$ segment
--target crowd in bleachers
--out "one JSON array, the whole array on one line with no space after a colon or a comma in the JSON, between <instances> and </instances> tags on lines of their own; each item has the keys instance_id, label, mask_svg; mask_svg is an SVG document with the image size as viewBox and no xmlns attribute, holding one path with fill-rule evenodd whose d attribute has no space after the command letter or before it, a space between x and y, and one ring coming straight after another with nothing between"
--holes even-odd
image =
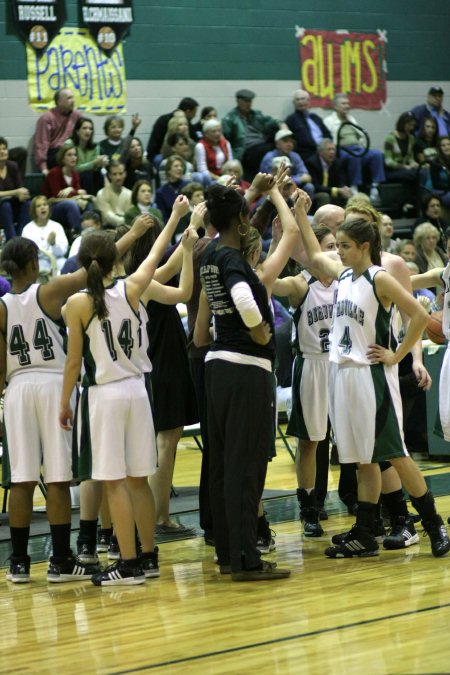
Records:
<instances>
[{"instance_id":1,"label":"crowd in bleachers","mask_svg":"<svg viewBox=\"0 0 450 675\"><path fill-rule=\"evenodd\" d=\"M437 85L429 89L425 103L401 114L392 131L386 136L383 151L370 146L370 130L362 129L352 113L347 94L337 94L333 102L334 111L322 115L310 112L310 95L304 90L295 91L293 99L294 110L283 122L252 107L256 94L247 88L236 91L236 105L220 120L214 106L204 106L196 123L199 104L194 98L184 97L176 109L159 117L154 124L148 142L138 137L141 118L134 114L129 132L125 133L123 117L115 115L107 117L103 126L105 137L97 143L94 139L94 122L76 110L74 93L66 88L55 93L55 106L40 116L36 126L32 163L39 174L23 176L25 161L23 147L11 150L20 165L8 158L8 140L0 138L0 237L3 241L22 233L24 226L40 247L43 272L55 274L62 268L71 242L81 231L82 216L91 211L99 212L103 227L111 228L130 223L138 213L147 212L167 223L176 195L200 192L215 182L225 184L232 174L245 191L258 171L275 173L281 160L287 165L293 182L312 197L312 214L323 205L329 203L345 206L351 194L365 192L373 205L392 216L417 215L416 223L407 223L412 238L414 227L426 221L437 227L442 238L446 225L442 210L450 207L450 113L443 108L443 90ZM49 212L36 221L36 210L31 211L31 197L46 196ZM439 202L441 211L435 218L429 209L430 199L434 207ZM133 193L133 187L143 181L147 184ZM388 187L396 187L394 204ZM61 225L67 240L61 237Z\"/></svg>"}]
</instances>

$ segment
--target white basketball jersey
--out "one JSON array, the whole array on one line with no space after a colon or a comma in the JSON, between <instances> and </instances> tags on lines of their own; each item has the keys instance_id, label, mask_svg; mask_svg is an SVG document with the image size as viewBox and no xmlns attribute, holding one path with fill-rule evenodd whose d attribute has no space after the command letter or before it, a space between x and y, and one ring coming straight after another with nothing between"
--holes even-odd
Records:
<instances>
[{"instance_id":1,"label":"white basketball jersey","mask_svg":"<svg viewBox=\"0 0 450 675\"><path fill-rule=\"evenodd\" d=\"M312 276L308 275L308 291L293 317L298 318L296 329L298 350L305 356L310 356L328 358L329 354L329 334L331 329L333 308L338 281L334 279L328 287Z\"/></svg>"},{"instance_id":2,"label":"white basketball jersey","mask_svg":"<svg viewBox=\"0 0 450 675\"><path fill-rule=\"evenodd\" d=\"M374 276L383 268L373 265L357 278L353 279L353 269L346 269L339 278L337 298L333 314L332 329L330 335L331 344L330 355L330 361L337 363L352 362L363 365L371 365L366 355L369 345L374 344L382 345L387 348L391 347L391 323L392 305L389 311L385 309L376 296L374 284Z\"/></svg>"},{"instance_id":3,"label":"white basketball jersey","mask_svg":"<svg viewBox=\"0 0 450 675\"><path fill-rule=\"evenodd\" d=\"M442 327L443 333L448 342L450 339L450 261L446 266L441 275L442 280L444 285L444 297L443 310Z\"/></svg>"},{"instance_id":4,"label":"white basketball jersey","mask_svg":"<svg viewBox=\"0 0 450 675\"><path fill-rule=\"evenodd\" d=\"M63 345L65 330L63 323L58 324L44 312L39 303L38 296L39 284L33 284L20 294L7 293L1 299L7 310L6 327L6 380L8 381L16 374L27 371L64 373L65 355Z\"/></svg>"},{"instance_id":5,"label":"white basketball jersey","mask_svg":"<svg viewBox=\"0 0 450 675\"><path fill-rule=\"evenodd\" d=\"M95 314L85 329L83 352L85 371L83 382L83 387L98 384L103 384L121 380L129 377L138 376L143 372L143 367L144 356L142 348L142 338L141 321L139 316L130 305L126 296L126 289L124 280L118 280L110 287L105 289L105 300L109 315L101 321ZM146 371L152 370L149 363Z\"/></svg>"}]
</instances>

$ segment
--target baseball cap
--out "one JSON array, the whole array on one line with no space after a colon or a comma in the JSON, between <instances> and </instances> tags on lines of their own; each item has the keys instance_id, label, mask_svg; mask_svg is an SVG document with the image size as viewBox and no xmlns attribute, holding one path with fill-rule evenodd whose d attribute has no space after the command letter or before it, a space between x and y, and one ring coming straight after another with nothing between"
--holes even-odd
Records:
<instances>
[{"instance_id":1,"label":"baseball cap","mask_svg":"<svg viewBox=\"0 0 450 675\"><path fill-rule=\"evenodd\" d=\"M246 89L241 89L236 92L236 98L240 98L245 99L252 100L256 95L252 90Z\"/></svg>"},{"instance_id":2,"label":"baseball cap","mask_svg":"<svg viewBox=\"0 0 450 675\"><path fill-rule=\"evenodd\" d=\"M439 86L435 85L430 88L428 93L434 95L444 95L444 93L443 89Z\"/></svg>"},{"instance_id":3,"label":"baseball cap","mask_svg":"<svg viewBox=\"0 0 450 675\"><path fill-rule=\"evenodd\" d=\"M290 137L294 137L294 135L291 130L287 129L280 129L275 135L275 141L277 141Z\"/></svg>"}]
</instances>

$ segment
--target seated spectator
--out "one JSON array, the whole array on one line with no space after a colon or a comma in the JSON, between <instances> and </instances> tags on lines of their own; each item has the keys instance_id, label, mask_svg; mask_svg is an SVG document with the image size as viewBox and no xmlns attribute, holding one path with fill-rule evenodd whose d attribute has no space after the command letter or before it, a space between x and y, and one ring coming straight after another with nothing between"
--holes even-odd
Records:
<instances>
[{"instance_id":1,"label":"seated spectator","mask_svg":"<svg viewBox=\"0 0 450 675\"><path fill-rule=\"evenodd\" d=\"M382 151L371 149L364 151L366 147L366 136L356 127L357 121L350 113L349 97L345 94L339 94L334 97L334 112L323 120L338 147L339 155L344 161L350 185L353 191L357 191L358 187L364 184L363 171L368 172L371 187L370 194L371 201L376 207L380 202L380 197L378 191L378 184L385 181L385 175Z\"/></svg>"},{"instance_id":2,"label":"seated spectator","mask_svg":"<svg viewBox=\"0 0 450 675\"><path fill-rule=\"evenodd\" d=\"M439 139L438 150L438 158L432 162L430 166L430 173L432 186L434 190L438 192L442 203L446 208L450 208L450 137L446 136Z\"/></svg>"},{"instance_id":3,"label":"seated spectator","mask_svg":"<svg viewBox=\"0 0 450 675\"><path fill-rule=\"evenodd\" d=\"M401 240L397 245L395 253L401 257L407 262L414 262L416 254L416 250L415 245L413 241L408 239L406 240Z\"/></svg>"},{"instance_id":4,"label":"seated spectator","mask_svg":"<svg viewBox=\"0 0 450 675\"><path fill-rule=\"evenodd\" d=\"M293 132L296 143L296 150L305 162L316 153L319 142L326 138L332 139L331 134L320 116L309 111L310 105L310 94L304 90L300 89L295 91L293 100L295 111L286 118L285 122L289 129Z\"/></svg>"},{"instance_id":5,"label":"seated spectator","mask_svg":"<svg viewBox=\"0 0 450 675\"><path fill-rule=\"evenodd\" d=\"M391 238L394 233L394 229L393 225L392 220L388 214L382 214L381 220L381 224L379 228L382 250L387 252L396 254L397 250L398 243Z\"/></svg>"},{"instance_id":6,"label":"seated spectator","mask_svg":"<svg viewBox=\"0 0 450 675\"><path fill-rule=\"evenodd\" d=\"M99 147L94 141L94 126L92 120L86 117L80 117L75 124L71 139L65 142L65 145L73 145L76 149L77 159L76 170L80 177L80 182L81 186L88 194L95 195L104 185L104 177L101 170L106 167L109 161L109 157L105 154L100 154Z\"/></svg>"},{"instance_id":7,"label":"seated spectator","mask_svg":"<svg viewBox=\"0 0 450 675\"><path fill-rule=\"evenodd\" d=\"M431 161L437 158L438 154L438 128L436 120L432 117L428 117L423 120L422 129L418 132L415 143L413 148L414 158L417 163L421 165L430 164Z\"/></svg>"},{"instance_id":8,"label":"seated spectator","mask_svg":"<svg viewBox=\"0 0 450 675\"><path fill-rule=\"evenodd\" d=\"M140 139L135 136L131 141L127 152L124 153L123 160L125 164L126 176L124 186L131 190L137 181L142 180L151 181L154 175L154 171L152 166L149 161L145 159L143 145Z\"/></svg>"},{"instance_id":9,"label":"seated spectator","mask_svg":"<svg viewBox=\"0 0 450 675\"><path fill-rule=\"evenodd\" d=\"M203 126L205 122L211 119L217 119L218 117L217 111L214 107L210 106L205 106L201 111L200 116L200 120L195 124L191 126L194 132L194 136L196 141L203 137Z\"/></svg>"},{"instance_id":10,"label":"seated spectator","mask_svg":"<svg viewBox=\"0 0 450 675\"><path fill-rule=\"evenodd\" d=\"M102 139L99 144L99 153L108 157L109 161L122 161L122 154L128 152L128 149L135 132L141 123L141 119L137 113L132 116L131 128L129 133L125 138L123 135L125 124L124 119L117 115L112 115L106 118L104 125L104 131L106 138Z\"/></svg>"},{"instance_id":11,"label":"seated spectator","mask_svg":"<svg viewBox=\"0 0 450 675\"><path fill-rule=\"evenodd\" d=\"M225 115L222 121L223 134L231 144L233 156L241 161L243 166L245 179L251 181L258 171L261 160L266 153L274 148L273 140L276 132L284 125L272 117L264 114L260 110L252 110L252 104L255 94L252 90L242 89L236 92L236 107Z\"/></svg>"},{"instance_id":12,"label":"seated spectator","mask_svg":"<svg viewBox=\"0 0 450 675\"><path fill-rule=\"evenodd\" d=\"M32 220L24 226L22 236L34 241L39 248L39 266L40 270L45 272L54 273L61 269L65 261L67 252L69 247L69 243L63 227L57 222L50 219L51 212L49 202L45 196L37 196L32 200L30 208L30 213Z\"/></svg>"},{"instance_id":13,"label":"seated spectator","mask_svg":"<svg viewBox=\"0 0 450 675\"><path fill-rule=\"evenodd\" d=\"M222 174L218 182L224 185L226 185L229 178L233 176L236 178L233 184L238 184L240 188L241 193L244 194L250 187L250 183L243 179L243 175L244 171L241 162L235 158L234 159L226 161L222 167Z\"/></svg>"},{"instance_id":14,"label":"seated spectator","mask_svg":"<svg viewBox=\"0 0 450 675\"><path fill-rule=\"evenodd\" d=\"M313 228L327 227L331 231L334 236L336 236L337 228L344 222L345 216L345 210L340 206L332 204L325 204L315 212L313 220Z\"/></svg>"},{"instance_id":15,"label":"seated spectator","mask_svg":"<svg viewBox=\"0 0 450 675\"><path fill-rule=\"evenodd\" d=\"M74 272L80 269L81 265L78 259L78 253L68 257L63 266L60 273L62 274L69 274ZM79 238L78 250L79 250L82 238L94 232L98 231L99 228L96 226L89 226L82 229L81 234Z\"/></svg>"},{"instance_id":16,"label":"seated spectator","mask_svg":"<svg viewBox=\"0 0 450 675\"><path fill-rule=\"evenodd\" d=\"M232 149L228 140L223 136L221 122L217 119L212 118L206 121L203 126L203 136L195 146L195 162L197 171L203 174L208 174L210 181L216 181L222 174L222 168L224 163L229 160L233 159Z\"/></svg>"},{"instance_id":17,"label":"seated spectator","mask_svg":"<svg viewBox=\"0 0 450 675\"><path fill-rule=\"evenodd\" d=\"M346 185L346 174L342 160L337 158L336 153L336 145L331 139L325 138L319 142L316 153L310 156L306 163L314 187L315 193L313 201L314 208L320 208L323 204L333 203L339 205L345 205L352 192L351 188Z\"/></svg>"},{"instance_id":18,"label":"seated spectator","mask_svg":"<svg viewBox=\"0 0 450 675\"><path fill-rule=\"evenodd\" d=\"M80 247L81 241L85 229L101 229L103 225L102 220L101 213L93 209L84 213L81 218L81 234L77 237L73 241L69 251L68 258L70 258L77 255ZM78 269L79 267L74 268Z\"/></svg>"},{"instance_id":19,"label":"seated spectator","mask_svg":"<svg viewBox=\"0 0 450 675\"><path fill-rule=\"evenodd\" d=\"M131 200L132 206L125 212L125 225L130 226L132 225L135 218L139 215L146 213L153 216L162 222L163 220L163 216L160 210L156 208L153 203L153 190L149 181L143 180L137 181L133 187L131 195Z\"/></svg>"},{"instance_id":20,"label":"seated spectator","mask_svg":"<svg viewBox=\"0 0 450 675\"><path fill-rule=\"evenodd\" d=\"M58 90L54 96L55 106L44 113L39 118L36 125L36 131L34 139L34 157L37 168L45 175L57 164L57 153L67 139L71 136L75 123L82 114L74 109L75 101L74 92L70 89L63 88Z\"/></svg>"},{"instance_id":21,"label":"seated spectator","mask_svg":"<svg viewBox=\"0 0 450 675\"><path fill-rule=\"evenodd\" d=\"M425 193L421 203L421 215L416 220L414 224L414 229L419 225L425 222L429 222L437 228L440 234L439 246L445 251L447 244L446 231L450 224L442 217L442 202L440 197L437 193Z\"/></svg>"},{"instance_id":22,"label":"seated spectator","mask_svg":"<svg viewBox=\"0 0 450 675\"><path fill-rule=\"evenodd\" d=\"M185 134L178 133L170 134L167 140L167 144L170 150L169 155L160 162L158 169L159 184L164 185L167 181L166 168L168 156L176 155L181 156L185 163L185 172L182 180L191 181L194 173L194 167L192 162L190 161L193 155L190 141Z\"/></svg>"},{"instance_id":23,"label":"seated spectator","mask_svg":"<svg viewBox=\"0 0 450 675\"><path fill-rule=\"evenodd\" d=\"M41 192L51 201L53 217L63 225L65 229L80 232L81 213L90 206L88 200L90 196L81 188L79 176L75 169L77 161L76 149L71 145L65 145L58 150L57 158L58 166L51 169L45 179Z\"/></svg>"},{"instance_id":24,"label":"seated spectator","mask_svg":"<svg viewBox=\"0 0 450 675\"><path fill-rule=\"evenodd\" d=\"M169 219L176 197L180 194L182 189L188 183L183 178L185 171L185 161L178 155L173 155L167 159L166 172L167 182L156 191L156 205L163 215L164 223Z\"/></svg>"},{"instance_id":25,"label":"seated spectator","mask_svg":"<svg viewBox=\"0 0 450 675\"><path fill-rule=\"evenodd\" d=\"M436 295L429 289L418 289L413 291L414 298L421 299L421 303L427 310L430 314L432 305L436 302ZM405 261L411 277L420 273L418 265L413 261ZM426 301L424 302L424 298Z\"/></svg>"},{"instance_id":26,"label":"seated spectator","mask_svg":"<svg viewBox=\"0 0 450 675\"><path fill-rule=\"evenodd\" d=\"M199 103L190 97L184 97L180 102L177 109L170 113L159 116L152 129L147 149L147 158L156 166L160 163L154 161L156 156L161 154L161 150L166 133L169 120L178 112L182 112L188 121L189 129L189 135L193 140L197 140L196 133L192 121L196 116Z\"/></svg>"},{"instance_id":27,"label":"seated spectator","mask_svg":"<svg viewBox=\"0 0 450 675\"><path fill-rule=\"evenodd\" d=\"M414 242L416 249L416 255L414 261L419 267L420 273L424 273L432 269L445 266L447 263L447 257L444 251L438 246L439 238L439 233L437 229L429 223L423 223L416 228L414 232Z\"/></svg>"},{"instance_id":28,"label":"seated spectator","mask_svg":"<svg viewBox=\"0 0 450 675\"><path fill-rule=\"evenodd\" d=\"M0 228L4 231L6 240L11 238L17 234L21 234L23 227L28 219L28 214L30 194L27 188L23 187L22 180L18 167L16 163L8 159L8 141L4 138L0 136ZM14 227L17 223L17 229Z\"/></svg>"},{"instance_id":29,"label":"seated spectator","mask_svg":"<svg viewBox=\"0 0 450 675\"><path fill-rule=\"evenodd\" d=\"M275 149L265 154L260 164L259 171L265 173L272 173L272 160L275 158L288 158L290 162L290 175L295 184L300 187L311 196L313 195L315 190L312 182L312 178L299 154L294 151L295 140L292 132L288 129L280 129L275 135Z\"/></svg>"},{"instance_id":30,"label":"seated spectator","mask_svg":"<svg viewBox=\"0 0 450 675\"><path fill-rule=\"evenodd\" d=\"M440 86L436 85L430 88L428 92L426 103L415 107L411 111L416 120L417 126L417 133L419 133L422 129L425 118L431 116L436 120L438 127L438 135L443 136L450 135L450 114L443 106L444 91Z\"/></svg>"},{"instance_id":31,"label":"seated spectator","mask_svg":"<svg viewBox=\"0 0 450 675\"><path fill-rule=\"evenodd\" d=\"M126 175L124 163L113 161L108 166L107 172L108 182L97 194L94 200L94 205L96 209L100 211L103 221L105 227L115 228L125 223L125 213L131 206L131 191L124 186Z\"/></svg>"},{"instance_id":32,"label":"seated spectator","mask_svg":"<svg viewBox=\"0 0 450 675\"><path fill-rule=\"evenodd\" d=\"M397 120L395 131L387 135L385 139L384 148L386 171L386 178L388 182L399 182L415 186L418 185L419 175L419 165L414 156L415 137L413 135L416 123L415 119L411 112L406 112L401 114Z\"/></svg>"},{"instance_id":33,"label":"seated spectator","mask_svg":"<svg viewBox=\"0 0 450 675\"><path fill-rule=\"evenodd\" d=\"M193 162L195 143L189 136L189 127L187 118L181 114L177 114L168 122L166 135L165 135L161 151L162 157L166 158L173 154L173 141L174 143L173 135L176 134L183 136L189 148L185 161ZM169 138L171 139L171 143L169 143Z\"/></svg>"},{"instance_id":34,"label":"seated spectator","mask_svg":"<svg viewBox=\"0 0 450 675\"><path fill-rule=\"evenodd\" d=\"M186 227L188 227L191 219L194 208L205 199L204 187L201 183L195 182L190 182L181 190L181 194L187 196L189 201L190 211L184 216L180 220L175 231L172 242L174 243L179 240Z\"/></svg>"}]
</instances>

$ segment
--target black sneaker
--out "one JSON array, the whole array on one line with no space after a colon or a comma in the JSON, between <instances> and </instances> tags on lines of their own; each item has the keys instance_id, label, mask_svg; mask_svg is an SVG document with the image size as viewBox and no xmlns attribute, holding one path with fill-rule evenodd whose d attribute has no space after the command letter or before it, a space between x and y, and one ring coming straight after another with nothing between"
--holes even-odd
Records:
<instances>
[{"instance_id":1,"label":"black sneaker","mask_svg":"<svg viewBox=\"0 0 450 675\"><path fill-rule=\"evenodd\" d=\"M271 528L268 536L259 536L257 540L256 547L261 554L270 553L276 549L276 545L274 537L277 535Z\"/></svg>"},{"instance_id":2,"label":"black sneaker","mask_svg":"<svg viewBox=\"0 0 450 675\"><path fill-rule=\"evenodd\" d=\"M11 556L10 561L10 565L9 569L6 573L6 579L14 583L30 583L30 557L28 556L21 557L17 556Z\"/></svg>"},{"instance_id":3,"label":"black sneaker","mask_svg":"<svg viewBox=\"0 0 450 675\"><path fill-rule=\"evenodd\" d=\"M50 558L47 574L47 581L54 583L69 582L74 581L89 580L95 574L101 571L100 564L85 564L78 560L73 556L69 556L67 559L61 562L56 562L54 557Z\"/></svg>"},{"instance_id":4,"label":"black sneaker","mask_svg":"<svg viewBox=\"0 0 450 675\"><path fill-rule=\"evenodd\" d=\"M111 535L110 540L109 546L107 550L107 558L110 560L120 560L120 549L118 541L116 535Z\"/></svg>"},{"instance_id":5,"label":"black sneaker","mask_svg":"<svg viewBox=\"0 0 450 675\"><path fill-rule=\"evenodd\" d=\"M112 535L112 529L99 529L97 537L97 544L96 548L97 552L107 552L109 548L110 542Z\"/></svg>"},{"instance_id":6,"label":"black sneaker","mask_svg":"<svg viewBox=\"0 0 450 675\"><path fill-rule=\"evenodd\" d=\"M422 521L425 532L429 536L431 545L432 552L435 557L441 557L450 551L450 541L447 530L440 515L436 515L433 521Z\"/></svg>"},{"instance_id":7,"label":"black sneaker","mask_svg":"<svg viewBox=\"0 0 450 675\"><path fill-rule=\"evenodd\" d=\"M325 551L325 555L331 558L342 558L365 557L377 556L379 552L378 544L374 536L356 525L354 525L350 531L341 536L340 542L334 546L328 547ZM336 535L331 539L335 544L335 538L340 535Z\"/></svg>"},{"instance_id":8,"label":"black sneaker","mask_svg":"<svg viewBox=\"0 0 450 675\"><path fill-rule=\"evenodd\" d=\"M394 550L408 547L419 542L419 536L415 529L413 519L409 517L401 516L397 516L394 521L391 531L383 540L383 547L388 550Z\"/></svg>"},{"instance_id":9,"label":"black sneaker","mask_svg":"<svg viewBox=\"0 0 450 675\"><path fill-rule=\"evenodd\" d=\"M99 559L96 550L96 544L91 545L86 543L77 543L77 557L79 561L85 564L99 564Z\"/></svg>"},{"instance_id":10,"label":"black sneaker","mask_svg":"<svg viewBox=\"0 0 450 675\"><path fill-rule=\"evenodd\" d=\"M289 569L279 569L276 564L265 561L261 561L261 564L260 568L252 570L243 570L231 572L231 577L233 581L252 581L275 580L287 578L289 577L291 573Z\"/></svg>"},{"instance_id":11,"label":"black sneaker","mask_svg":"<svg viewBox=\"0 0 450 675\"><path fill-rule=\"evenodd\" d=\"M328 513L323 505L319 506L318 505L319 519L320 521L324 521L329 519Z\"/></svg>"},{"instance_id":12,"label":"black sneaker","mask_svg":"<svg viewBox=\"0 0 450 675\"><path fill-rule=\"evenodd\" d=\"M129 564L122 560L118 560L108 567L102 572L93 575L91 580L94 585L99 586L132 585L137 585L145 582L145 573L140 563Z\"/></svg>"},{"instance_id":13,"label":"black sneaker","mask_svg":"<svg viewBox=\"0 0 450 675\"><path fill-rule=\"evenodd\" d=\"M377 519L373 533L372 533L377 543L381 544L384 540L386 533L383 523L382 519ZM351 533L353 528L357 526L355 524L350 531L333 535L331 540L333 544L341 545L347 536Z\"/></svg>"},{"instance_id":14,"label":"black sneaker","mask_svg":"<svg viewBox=\"0 0 450 675\"><path fill-rule=\"evenodd\" d=\"M146 578L155 578L160 576L160 573L158 563L158 554L159 550L158 546L155 546L154 551L146 553L141 553L139 556L139 562L143 569Z\"/></svg>"},{"instance_id":15,"label":"black sneaker","mask_svg":"<svg viewBox=\"0 0 450 675\"><path fill-rule=\"evenodd\" d=\"M324 531L320 524L319 515L318 509L314 508L302 508L300 511L300 519L303 525L303 533L305 537L321 537L324 533Z\"/></svg>"}]
</instances>

